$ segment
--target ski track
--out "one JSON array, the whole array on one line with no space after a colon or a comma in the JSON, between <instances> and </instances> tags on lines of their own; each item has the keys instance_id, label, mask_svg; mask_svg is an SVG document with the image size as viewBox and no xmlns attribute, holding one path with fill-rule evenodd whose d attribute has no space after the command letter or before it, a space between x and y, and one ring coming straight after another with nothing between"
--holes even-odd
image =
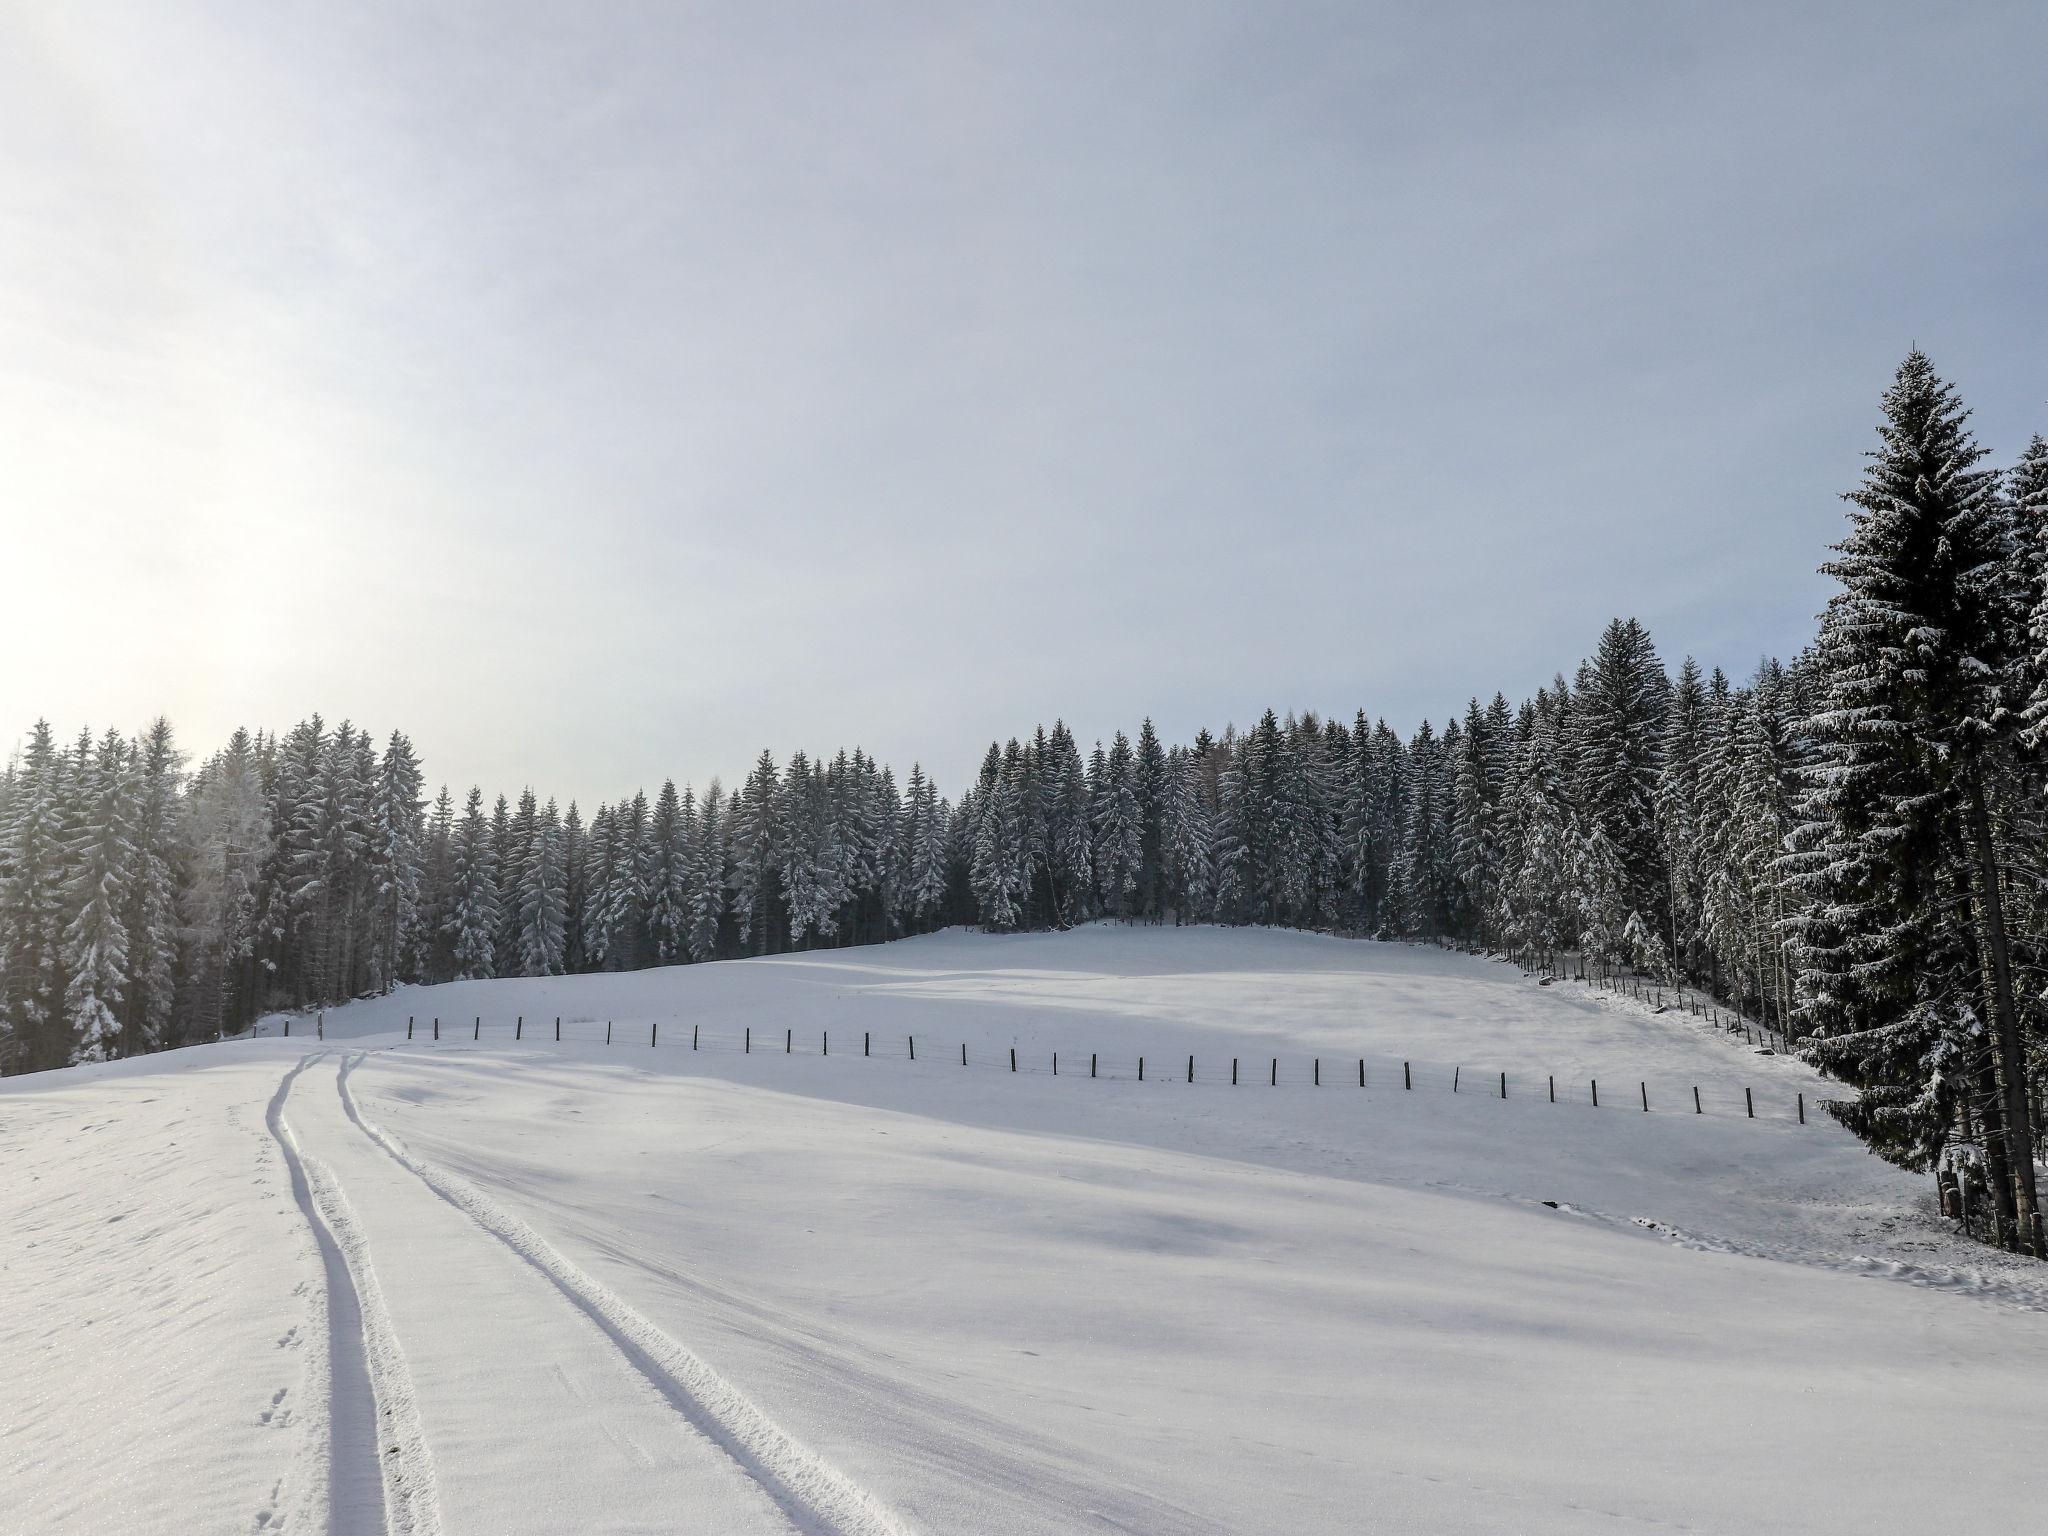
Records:
<instances>
[{"instance_id":1,"label":"ski track","mask_svg":"<svg viewBox=\"0 0 2048 1536\"><path fill-rule=\"evenodd\" d=\"M290 1169L294 1197L315 1238L324 1269L325 1371L328 1380L325 1479L310 1479L306 1493L282 1521L259 1520L259 1529L295 1529L295 1514L325 1505L327 1536L441 1536L432 1465L405 1361L392 1328L362 1230L332 1173L301 1149L284 1111L291 1090L304 1070L327 1053L314 1051L288 1070L265 1116ZM301 1461L317 1462L321 1424L308 1423L306 1443L315 1449ZM312 1335L321 1336L320 1318L314 1318Z\"/></svg>"},{"instance_id":2,"label":"ski track","mask_svg":"<svg viewBox=\"0 0 2048 1536\"><path fill-rule=\"evenodd\" d=\"M1619 1230L1639 1230L1688 1251L1731 1255L1793 1265L1831 1273L1886 1280L1922 1289L1961 1295L2021 1312L2048 1313L2048 1288L2025 1280L2014 1280L1963 1267L1918 1265L1909 1261L1855 1254L1790 1251L1764 1244L1691 1231L1666 1221L1643 1216L1625 1217L1568 1202L1540 1202L1563 1215L1578 1217ZM1521 1197L1502 1195L1498 1197L1527 1205Z\"/></svg>"},{"instance_id":3,"label":"ski track","mask_svg":"<svg viewBox=\"0 0 2048 1536\"><path fill-rule=\"evenodd\" d=\"M911 1536L911 1530L869 1493L795 1440L723 1377L573 1263L526 1224L467 1183L411 1153L398 1136L361 1114L347 1081L366 1054L359 1051L344 1058L336 1083L347 1118L372 1142L438 1196L546 1278L566 1300L584 1314L687 1423L727 1454L805 1536Z\"/></svg>"}]
</instances>

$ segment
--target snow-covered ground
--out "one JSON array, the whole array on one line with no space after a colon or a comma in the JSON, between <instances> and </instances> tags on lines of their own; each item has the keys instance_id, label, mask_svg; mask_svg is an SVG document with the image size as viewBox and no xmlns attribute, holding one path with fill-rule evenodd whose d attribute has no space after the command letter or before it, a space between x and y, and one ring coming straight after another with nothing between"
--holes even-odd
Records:
<instances>
[{"instance_id":1,"label":"snow-covered ground","mask_svg":"<svg viewBox=\"0 0 2048 1536\"><path fill-rule=\"evenodd\" d=\"M946 1533L2022 1529L2036 1521L2048 1408L2048 1270L1956 1244L1928 1214L1925 1182L1889 1171L1811 1106L1826 1086L1695 1021L1465 955L1280 932L1094 927L1059 936L940 935L886 947L615 976L457 984L354 1005L265 1038L0 1083L0 1531Z\"/></svg>"}]
</instances>

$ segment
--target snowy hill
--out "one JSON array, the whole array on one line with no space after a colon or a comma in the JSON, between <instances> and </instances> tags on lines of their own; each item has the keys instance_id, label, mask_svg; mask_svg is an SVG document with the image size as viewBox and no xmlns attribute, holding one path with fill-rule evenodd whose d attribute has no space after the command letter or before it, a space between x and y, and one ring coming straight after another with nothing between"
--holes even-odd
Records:
<instances>
[{"instance_id":1,"label":"snowy hill","mask_svg":"<svg viewBox=\"0 0 2048 1536\"><path fill-rule=\"evenodd\" d=\"M1826 1086L1695 1021L1465 955L1272 931L1097 927L1062 935L943 934L894 946L608 976L449 984L350 1006L276 1036L0 1083L0 1439L7 1447L0 1529L164 1531L1039 1533L1148 1532L2017 1529L2032 1521L2048 1403L2048 1274L1954 1242L1928 1213L1926 1184L1886 1168L1812 1107Z\"/></svg>"}]
</instances>

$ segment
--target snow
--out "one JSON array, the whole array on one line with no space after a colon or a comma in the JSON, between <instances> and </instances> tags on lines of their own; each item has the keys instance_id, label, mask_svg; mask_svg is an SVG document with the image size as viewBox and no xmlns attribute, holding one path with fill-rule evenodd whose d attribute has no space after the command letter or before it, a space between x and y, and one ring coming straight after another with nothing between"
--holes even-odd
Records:
<instances>
[{"instance_id":1,"label":"snow","mask_svg":"<svg viewBox=\"0 0 2048 1536\"><path fill-rule=\"evenodd\" d=\"M1094 926L1058 936L948 933L889 946L626 974L413 988L245 1041L0 1083L1 1530L539 1532L1559 1532L1674 1524L1724 1532L2021 1527L2029 1519L2048 1407L2048 1270L1957 1243L1929 1213L1925 1182L1890 1170L1812 1107L1828 1086L1697 1021L1467 955L1278 931Z\"/></svg>"}]
</instances>

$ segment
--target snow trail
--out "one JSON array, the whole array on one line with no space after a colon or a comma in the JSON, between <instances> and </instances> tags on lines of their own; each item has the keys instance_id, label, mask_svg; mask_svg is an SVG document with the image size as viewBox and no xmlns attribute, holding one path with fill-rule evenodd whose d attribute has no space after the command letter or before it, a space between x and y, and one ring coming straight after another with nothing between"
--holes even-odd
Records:
<instances>
[{"instance_id":1,"label":"snow trail","mask_svg":"<svg viewBox=\"0 0 2048 1536\"><path fill-rule=\"evenodd\" d=\"M568 1259L524 1223L464 1181L413 1155L396 1135L362 1115L347 1080L366 1055L357 1052L344 1060L336 1082L347 1117L394 1162L546 1279L613 1344L621 1357L663 1396L685 1422L724 1452L805 1536L911 1536L908 1528L864 1489L794 1439L728 1381Z\"/></svg>"},{"instance_id":2,"label":"snow trail","mask_svg":"<svg viewBox=\"0 0 2048 1536\"><path fill-rule=\"evenodd\" d=\"M284 1110L297 1079L325 1052L306 1055L285 1074L265 1116L287 1162L294 1198L314 1235L324 1270L323 1318L313 1318L312 1337L325 1339L324 1353L308 1362L309 1375L326 1375L326 1475L322 1482L328 1536L441 1536L432 1467L418 1419L410 1380L372 1269L359 1223L333 1177L302 1149ZM289 1530L296 1524L291 1513L266 1525ZM318 1445L318 1418L308 1421L308 1444ZM317 1508L318 1500L295 1500L298 1510Z\"/></svg>"}]
</instances>

